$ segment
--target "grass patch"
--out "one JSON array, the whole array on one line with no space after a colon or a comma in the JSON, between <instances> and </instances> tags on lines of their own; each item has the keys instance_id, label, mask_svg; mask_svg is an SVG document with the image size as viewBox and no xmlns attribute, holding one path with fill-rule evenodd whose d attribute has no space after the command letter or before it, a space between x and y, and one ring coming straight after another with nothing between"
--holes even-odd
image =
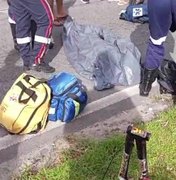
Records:
<instances>
[{"instance_id":1,"label":"grass patch","mask_svg":"<svg viewBox=\"0 0 176 180\"><path fill-rule=\"evenodd\" d=\"M29 171L24 173L19 179L24 180L102 180L105 175L104 179L109 180L118 179L118 173L121 163L124 146L125 134L118 134L103 140L77 139L75 145L66 151L62 154L62 163L54 167L50 168L43 169L35 175L31 175ZM147 152L149 169L152 180L176 180L176 113L176 108L173 108L168 111L161 113L158 117L147 124L140 126L143 128L152 133L151 139L147 144ZM137 156L134 148L130 164L129 171L130 176L134 177L134 180L138 180L139 170ZM111 163L110 168L109 166L110 162ZM108 171L106 169L109 167ZM104 173L107 171L106 175Z\"/></svg>"}]
</instances>

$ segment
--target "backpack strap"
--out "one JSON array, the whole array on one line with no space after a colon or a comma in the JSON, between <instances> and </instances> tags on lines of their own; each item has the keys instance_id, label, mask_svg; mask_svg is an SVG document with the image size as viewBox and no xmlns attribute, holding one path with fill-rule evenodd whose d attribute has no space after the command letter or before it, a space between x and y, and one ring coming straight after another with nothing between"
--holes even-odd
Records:
<instances>
[{"instance_id":1,"label":"backpack strap","mask_svg":"<svg viewBox=\"0 0 176 180\"><path fill-rule=\"evenodd\" d=\"M31 99L35 102L37 98L37 96L35 92L36 91L32 91L34 90L27 88L20 80L16 85L20 87L22 90L19 97L19 103L22 103L27 104L30 99ZM30 75L27 75L22 78L28 83L31 84L31 88L35 88L39 85L47 81L44 80L38 81L34 84L33 85L30 83L30 79L33 78L34 78L34 77ZM29 97L25 99L22 100L22 97L25 92Z\"/></svg>"},{"instance_id":2,"label":"backpack strap","mask_svg":"<svg viewBox=\"0 0 176 180\"><path fill-rule=\"evenodd\" d=\"M27 104L30 99L31 99L35 102L37 98L37 96L35 92L36 91L32 91L34 90L27 88L20 80L16 85L22 89L22 90L20 94L18 99L20 104L21 103ZM25 92L29 97L25 99L22 99L22 97Z\"/></svg>"}]
</instances>

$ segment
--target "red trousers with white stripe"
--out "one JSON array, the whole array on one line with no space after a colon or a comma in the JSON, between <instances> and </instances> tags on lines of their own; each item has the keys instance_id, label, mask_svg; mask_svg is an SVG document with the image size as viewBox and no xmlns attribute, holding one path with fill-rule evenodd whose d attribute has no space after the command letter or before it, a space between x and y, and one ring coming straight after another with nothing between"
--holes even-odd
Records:
<instances>
[{"instance_id":1,"label":"red trousers with white stripe","mask_svg":"<svg viewBox=\"0 0 176 180\"><path fill-rule=\"evenodd\" d=\"M49 5L46 0L12 0L11 5L13 9L14 16L16 24L16 36L17 42L19 45L20 50L20 54L23 60L24 64L24 65L29 66L33 64L39 64L43 58L48 46L46 45L50 43L50 38L52 30L53 25L53 15ZM31 19L32 19L36 22L37 26L37 28L34 40L34 45L33 50L30 45L31 38L31 34L30 30L31 26Z\"/></svg>"}]
</instances>

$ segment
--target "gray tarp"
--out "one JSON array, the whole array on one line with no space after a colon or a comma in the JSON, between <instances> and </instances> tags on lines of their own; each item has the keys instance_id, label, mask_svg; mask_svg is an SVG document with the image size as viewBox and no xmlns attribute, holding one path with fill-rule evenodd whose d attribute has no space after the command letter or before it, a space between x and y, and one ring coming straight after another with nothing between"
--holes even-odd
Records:
<instances>
[{"instance_id":1,"label":"gray tarp","mask_svg":"<svg viewBox=\"0 0 176 180\"><path fill-rule=\"evenodd\" d=\"M141 55L139 51L130 40L123 39L115 35L111 32L107 30L97 27L89 25L82 25L78 24L73 20L69 16L64 24L63 43L65 53L69 61L79 74L91 80L94 80L96 90L100 90L112 87L112 85L125 85L123 86L133 85L139 83L140 77L140 67L139 63L140 61Z\"/></svg>"}]
</instances>

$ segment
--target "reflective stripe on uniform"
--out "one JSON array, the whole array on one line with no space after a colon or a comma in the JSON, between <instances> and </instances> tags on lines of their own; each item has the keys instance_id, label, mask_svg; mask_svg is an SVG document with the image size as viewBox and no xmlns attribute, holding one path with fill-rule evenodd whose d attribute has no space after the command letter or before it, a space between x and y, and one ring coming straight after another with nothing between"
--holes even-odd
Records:
<instances>
[{"instance_id":1,"label":"reflective stripe on uniform","mask_svg":"<svg viewBox=\"0 0 176 180\"><path fill-rule=\"evenodd\" d=\"M165 42L167 36L162 37L156 40L157 39L153 39L150 35L150 39L154 45L160 45L164 42Z\"/></svg>"},{"instance_id":2,"label":"reflective stripe on uniform","mask_svg":"<svg viewBox=\"0 0 176 180\"><path fill-rule=\"evenodd\" d=\"M53 21L54 19L52 11L47 1L48 0L40 0L43 6L44 7L48 17L49 21L48 27L47 28L45 32L45 35L44 35L46 39L48 39L48 36L49 37L50 37L53 25ZM47 47L46 45L47 44L51 42L48 42L48 40L47 41L47 43L45 44L43 43L38 54L35 58L35 62L36 64L40 63L41 60L43 56L46 51ZM37 40L35 39L35 41L39 41Z\"/></svg>"},{"instance_id":3,"label":"reflective stripe on uniform","mask_svg":"<svg viewBox=\"0 0 176 180\"><path fill-rule=\"evenodd\" d=\"M30 42L31 42L31 37L25 37L23 38L16 38L18 44L26 44Z\"/></svg>"},{"instance_id":4,"label":"reflective stripe on uniform","mask_svg":"<svg viewBox=\"0 0 176 180\"><path fill-rule=\"evenodd\" d=\"M16 24L16 22L10 17L9 16L8 21L10 24Z\"/></svg>"},{"instance_id":5,"label":"reflective stripe on uniform","mask_svg":"<svg viewBox=\"0 0 176 180\"><path fill-rule=\"evenodd\" d=\"M52 43L51 42L51 38L47 38L42 36L35 35L35 37L34 41L41 43L48 44Z\"/></svg>"}]
</instances>

